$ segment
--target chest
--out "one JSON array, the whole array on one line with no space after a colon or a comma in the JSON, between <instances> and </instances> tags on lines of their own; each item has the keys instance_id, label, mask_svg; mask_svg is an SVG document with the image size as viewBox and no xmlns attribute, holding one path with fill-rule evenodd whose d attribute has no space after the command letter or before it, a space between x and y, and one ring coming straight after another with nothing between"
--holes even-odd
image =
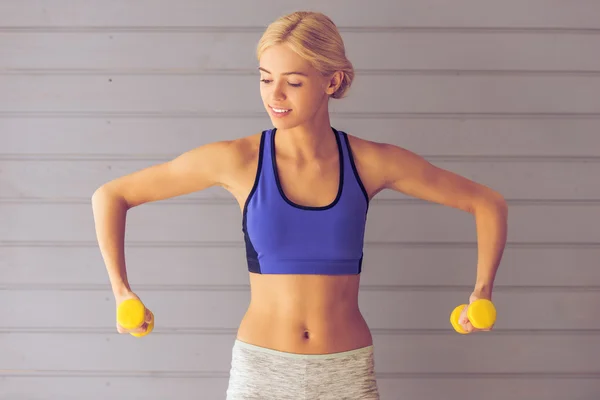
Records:
<instances>
[{"instance_id":1,"label":"chest","mask_svg":"<svg viewBox=\"0 0 600 400\"><path fill-rule=\"evenodd\" d=\"M312 207L324 207L330 205L337 197L341 188L340 184L343 178L343 170L341 167L339 159L333 158L327 160L322 160L310 163L300 163L283 160L278 160L277 166L274 166L275 179L284 197L289 201L299 206Z\"/></svg>"}]
</instances>

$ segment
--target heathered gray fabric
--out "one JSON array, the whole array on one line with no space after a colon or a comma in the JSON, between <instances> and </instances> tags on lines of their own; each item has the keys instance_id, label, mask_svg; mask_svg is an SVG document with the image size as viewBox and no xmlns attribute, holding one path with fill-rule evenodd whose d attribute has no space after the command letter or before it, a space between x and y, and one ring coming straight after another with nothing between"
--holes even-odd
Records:
<instances>
[{"instance_id":1,"label":"heathered gray fabric","mask_svg":"<svg viewBox=\"0 0 600 400\"><path fill-rule=\"evenodd\" d=\"M308 355L287 353L260 347L236 340L232 352L229 386L227 390L227 400L368 400L380 400L374 369L373 346L334 354Z\"/></svg>"}]
</instances>

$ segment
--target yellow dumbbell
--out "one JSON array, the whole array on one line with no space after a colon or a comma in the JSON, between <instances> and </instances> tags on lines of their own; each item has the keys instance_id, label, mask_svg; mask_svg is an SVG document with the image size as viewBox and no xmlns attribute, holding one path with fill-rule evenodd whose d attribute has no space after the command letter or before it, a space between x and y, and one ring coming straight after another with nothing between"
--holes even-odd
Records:
<instances>
[{"instance_id":1,"label":"yellow dumbbell","mask_svg":"<svg viewBox=\"0 0 600 400\"><path fill-rule=\"evenodd\" d=\"M479 299L472 302L469 306L467 313L468 318L474 328L481 329L487 329L493 326L496 320L496 310L494 305L490 300L484 299ZM450 321L456 332L463 334L469 333L463 329L459 322L459 318L464 308L468 304L461 304L453 310L450 316Z\"/></svg>"},{"instance_id":2,"label":"yellow dumbbell","mask_svg":"<svg viewBox=\"0 0 600 400\"><path fill-rule=\"evenodd\" d=\"M128 299L119 304L117 311L117 322L124 328L130 330L139 328L145 323L145 306L139 299ZM154 325L154 316L152 312L150 312L151 316L151 320L148 324L146 331L139 333L130 332L130 334L136 337L142 337L152 332Z\"/></svg>"}]
</instances>

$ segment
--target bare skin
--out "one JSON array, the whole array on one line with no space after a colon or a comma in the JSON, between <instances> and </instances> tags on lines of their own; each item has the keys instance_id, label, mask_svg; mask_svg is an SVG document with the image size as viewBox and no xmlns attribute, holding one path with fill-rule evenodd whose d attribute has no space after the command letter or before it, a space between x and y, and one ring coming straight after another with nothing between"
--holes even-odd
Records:
<instances>
[{"instance_id":1,"label":"bare skin","mask_svg":"<svg viewBox=\"0 0 600 400\"><path fill-rule=\"evenodd\" d=\"M309 206L329 205L336 196L339 183L339 157L328 114L328 99L340 85L342 74L337 72L329 76L322 76L307 63L283 46L265 52L260 64L267 72L261 70L261 94L265 106L278 132L276 139L277 166L283 190L288 198L298 204ZM237 332L238 340L282 351L307 354L325 354L355 349L372 344L372 337L358 306L359 276L265 275L250 273L251 300ZM241 212L254 183L258 163L260 132L237 140L214 142L189 151L168 162L137 171L104 184L94 194L92 200L98 242L105 262L117 306L126 299L136 296L128 283L124 255L124 231L127 210L148 202L157 201L218 186L227 189L237 201ZM479 248L475 284L470 300L491 297L494 279L506 238L506 204L500 194L487 187L432 165L419 156L398 146L365 140L349 134L349 141L359 175L370 199L384 189L395 190L414 197L456 208L471 213L476 217ZM270 105L292 110L286 118L273 117ZM464 328L471 333L474 329L466 317L466 308L461 319ZM304 75L288 75L289 71L301 71ZM129 332L117 324L119 333Z\"/></svg>"},{"instance_id":2,"label":"bare skin","mask_svg":"<svg viewBox=\"0 0 600 400\"><path fill-rule=\"evenodd\" d=\"M250 273L251 302L238 330L238 340L282 351L307 354L318 354L339 352L362 347L372 344L370 331L359 309L358 303L359 275L339 276L292 275L265 275ZM278 157L277 164L283 189L287 197L297 204L308 206L323 206L329 204L336 198L339 182L339 160L335 149L335 156L309 162L304 164ZM368 161L363 158L357 158L357 167L367 179L364 183L371 198L380 188L382 183L372 180L377 176L365 169ZM254 175L250 174L239 181L244 180L243 189L239 192L231 189L242 209L254 181ZM258 149L259 135L249 139L251 149ZM254 171L258 163L256 155L247 170ZM358 139L351 137L351 143L358 146Z\"/></svg>"}]
</instances>

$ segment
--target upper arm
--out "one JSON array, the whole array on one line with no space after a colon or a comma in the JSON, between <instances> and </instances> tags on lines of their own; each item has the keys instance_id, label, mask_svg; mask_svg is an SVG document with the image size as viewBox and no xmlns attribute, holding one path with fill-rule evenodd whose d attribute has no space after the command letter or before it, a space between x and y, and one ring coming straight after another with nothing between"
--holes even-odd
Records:
<instances>
[{"instance_id":1,"label":"upper arm","mask_svg":"<svg viewBox=\"0 0 600 400\"><path fill-rule=\"evenodd\" d=\"M496 201L503 202L503 197L497 192L486 186L468 179L453 172L437 167L415 153L394 145L384 144L379 150L383 180L383 187L404 193L410 196L463 210L469 212L473 212L474 206L480 202Z\"/></svg>"},{"instance_id":2,"label":"upper arm","mask_svg":"<svg viewBox=\"0 0 600 400\"><path fill-rule=\"evenodd\" d=\"M129 208L148 202L161 200L202 190L212 186L225 184L228 162L235 157L233 141L222 141L203 145L181 154L175 158L163 163L151 166L117 178L102 185L96 192L104 191L122 198Z\"/></svg>"}]
</instances>

